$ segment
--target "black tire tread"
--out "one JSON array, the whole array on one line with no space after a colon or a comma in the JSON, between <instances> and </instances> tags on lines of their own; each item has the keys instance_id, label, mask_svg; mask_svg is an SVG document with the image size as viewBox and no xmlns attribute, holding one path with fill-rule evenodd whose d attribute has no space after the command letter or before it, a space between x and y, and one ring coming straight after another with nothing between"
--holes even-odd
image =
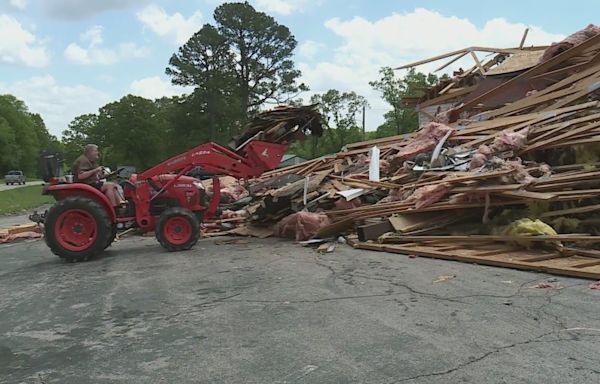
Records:
<instances>
[{"instance_id":1,"label":"black tire tread","mask_svg":"<svg viewBox=\"0 0 600 384\"><path fill-rule=\"evenodd\" d=\"M81 261L88 260L100 253L110 244L113 224L107 211L101 204L91 199L83 197L70 197L65 199L58 201L49 209L45 219L44 238L46 243L53 254L68 261ZM84 209L90 212L99 221L98 226L98 238L95 244L86 251L78 252L74 252L63 249L55 240L54 235L54 222L63 211L69 209L76 209Z\"/></svg>"},{"instance_id":2,"label":"black tire tread","mask_svg":"<svg viewBox=\"0 0 600 384\"><path fill-rule=\"evenodd\" d=\"M196 244L199 238L199 230L200 225L197 217L190 210L180 207L173 207L166 209L160 216L155 231L156 238L163 248L170 252L188 250ZM164 223L170 218L176 216L183 216L191 222L192 226L192 236L190 240L184 244L178 245L172 244L165 239L163 232Z\"/></svg>"},{"instance_id":3,"label":"black tire tread","mask_svg":"<svg viewBox=\"0 0 600 384\"><path fill-rule=\"evenodd\" d=\"M111 224L111 233L108 240L107 244L104 247L104 249L108 248L114 241L116 237L118 230L116 224Z\"/></svg>"}]
</instances>

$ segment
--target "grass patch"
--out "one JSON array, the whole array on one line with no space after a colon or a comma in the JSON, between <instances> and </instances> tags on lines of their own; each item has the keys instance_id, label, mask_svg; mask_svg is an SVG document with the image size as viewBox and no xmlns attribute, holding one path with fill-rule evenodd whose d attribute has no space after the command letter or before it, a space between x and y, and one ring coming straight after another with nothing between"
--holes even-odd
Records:
<instances>
[{"instance_id":1,"label":"grass patch","mask_svg":"<svg viewBox=\"0 0 600 384\"><path fill-rule=\"evenodd\" d=\"M26 177L26 182L33 182L42 181L41 179L37 178L32 178ZM0 179L0 184L5 184L5 179L3 178Z\"/></svg>"},{"instance_id":2,"label":"grass patch","mask_svg":"<svg viewBox=\"0 0 600 384\"><path fill-rule=\"evenodd\" d=\"M24 210L35 208L45 204L53 203L55 199L51 196L45 196L41 194L42 190L42 185L36 185L34 186L29 186L1 191L0 192L0 215L2 214L15 213Z\"/></svg>"}]
</instances>

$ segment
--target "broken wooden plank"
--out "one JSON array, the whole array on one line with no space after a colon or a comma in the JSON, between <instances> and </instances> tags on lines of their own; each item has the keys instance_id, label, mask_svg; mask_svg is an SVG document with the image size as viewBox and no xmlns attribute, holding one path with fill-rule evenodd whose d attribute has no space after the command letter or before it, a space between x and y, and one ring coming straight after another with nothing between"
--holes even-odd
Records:
<instances>
[{"instance_id":1,"label":"broken wooden plank","mask_svg":"<svg viewBox=\"0 0 600 384\"><path fill-rule=\"evenodd\" d=\"M362 225L357 227L358 240L365 241L372 240L376 239L385 233L394 231L394 228L388 219L378 223Z\"/></svg>"},{"instance_id":2,"label":"broken wooden plank","mask_svg":"<svg viewBox=\"0 0 600 384\"><path fill-rule=\"evenodd\" d=\"M456 250L439 250L448 246L444 244L439 245L421 245L413 243L403 244L384 244L355 242L354 247L358 249L415 255L440 259L456 261L507 268L537 271L560 275L570 276L593 279L600 279L600 265L597 260L589 257L574 255L566 257L559 257L533 262L526 260L541 256L538 250L515 250L509 247L499 246L497 253L483 256L475 249L468 250L464 248Z\"/></svg>"}]
</instances>

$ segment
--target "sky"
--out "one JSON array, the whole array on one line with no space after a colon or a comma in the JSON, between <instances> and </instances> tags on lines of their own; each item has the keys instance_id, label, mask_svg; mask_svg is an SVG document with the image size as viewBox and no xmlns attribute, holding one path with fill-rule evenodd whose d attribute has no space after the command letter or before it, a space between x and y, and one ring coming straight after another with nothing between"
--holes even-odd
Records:
<instances>
[{"instance_id":1,"label":"sky","mask_svg":"<svg viewBox=\"0 0 600 384\"><path fill-rule=\"evenodd\" d=\"M41 115L52 134L59 136L73 118L84 113L96 113L99 107L129 94L152 98L182 94L191 90L173 86L164 72L171 55L205 23L213 23L212 13L221 1L209 0L0 0L0 94L10 93L25 101L31 111ZM388 107L368 83L377 79L379 69L384 66L396 66L469 46L512 47L518 46L525 28L530 27L526 45L546 45L559 40L595 21L592 15L600 15L600 2L591 0L578 1L575 7L564 1L520 1L507 0L492 2L470 1L352 0L252 0L251 4L289 28L299 42L294 59L302 74L301 80L312 89L303 97L333 89L356 92L368 99L370 107L366 112L366 130L375 130ZM433 71L436 64L417 67L421 71ZM400 77L406 72L401 70L395 73ZM454 68L468 63L457 62Z\"/></svg>"}]
</instances>

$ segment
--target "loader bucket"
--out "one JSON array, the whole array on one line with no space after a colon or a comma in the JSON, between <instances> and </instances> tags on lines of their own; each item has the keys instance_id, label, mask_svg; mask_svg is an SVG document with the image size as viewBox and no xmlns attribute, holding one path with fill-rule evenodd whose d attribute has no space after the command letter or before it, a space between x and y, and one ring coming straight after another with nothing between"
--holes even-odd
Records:
<instances>
[{"instance_id":1,"label":"loader bucket","mask_svg":"<svg viewBox=\"0 0 600 384\"><path fill-rule=\"evenodd\" d=\"M287 145L281 144L271 143L260 141L252 141L247 145L245 149L248 159L257 166L265 170L270 170L275 168L280 164L281 160L287 149Z\"/></svg>"}]
</instances>

